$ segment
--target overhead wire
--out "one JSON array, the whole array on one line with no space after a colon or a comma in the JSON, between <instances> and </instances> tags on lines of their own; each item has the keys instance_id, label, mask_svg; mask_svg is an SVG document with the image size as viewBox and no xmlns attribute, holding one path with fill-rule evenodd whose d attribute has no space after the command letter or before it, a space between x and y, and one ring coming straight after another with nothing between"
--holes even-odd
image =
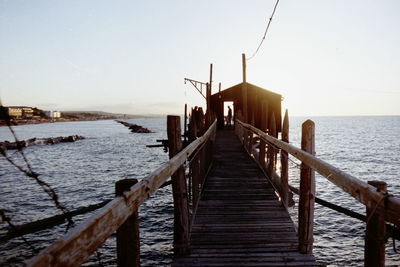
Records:
<instances>
[{"instance_id":1,"label":"overhead wire","mask_svg":"<svg viewBox=\"0 0 400 267\"><path fill-rule=\"evenodd\" d=\"M255 52L252 55L252 56L246 59L247 61L250 60L255 57L255 56L258 52L265 39L270 26L274 15L276 10L279 3L279 0L277 0L273 9L273 11L270 17L265 31L260 43L257 48Z\"/></svg>"}]
</instances>

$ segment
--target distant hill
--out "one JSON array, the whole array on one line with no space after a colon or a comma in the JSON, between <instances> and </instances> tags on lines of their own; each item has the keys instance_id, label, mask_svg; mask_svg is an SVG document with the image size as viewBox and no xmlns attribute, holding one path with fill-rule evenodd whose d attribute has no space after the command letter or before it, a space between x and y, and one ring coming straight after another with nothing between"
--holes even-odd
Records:
<instances>
[{"instance_id":1,"label":"distant hill","mask_svg":"<svg viewBox=\"0 0 400 267\"><path fill-rule=\"evenodd\" d=\"M129 114L111 113L99 111L62 111L61 114L62 114L62 118L68 119L89 120L94 120L121 119L127 119L146 118L150 118L163 117L163 115L135 115Z\"/></svg>"}]
</instances>

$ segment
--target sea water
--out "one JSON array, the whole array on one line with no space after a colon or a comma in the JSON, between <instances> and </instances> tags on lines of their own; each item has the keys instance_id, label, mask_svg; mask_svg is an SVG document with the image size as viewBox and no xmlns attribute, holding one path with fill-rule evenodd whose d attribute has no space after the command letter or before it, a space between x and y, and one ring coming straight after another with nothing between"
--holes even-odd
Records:
<instances>
[{"instance_id":1,"label":"sea water","mask_svg":"<svg viewBox=\"0 0 400 267\"><path fill-rule=\"evenodd\" d=\"M146 145L155 143L156 139L166 139L166 118L153 118L151 119L137 119L128 121L151 129L154 133L147 134L131 133L128 129L112 120L104 121L54 123L47 124L16 126L14 130L20 140L36 137L52 137L74 135L81 135L87 138L73 143L63 143L50 146L34 146L24 149L25 154L34 171L40 174L39 178L51 185L57 193L61 203L71 210L112 199L114 195L114 185L117 180L125 178L134 178L141 179L160 166L168 160L168 155L160 148L147 148ZM400 198L400 116L374 117L318 117L306 118L294 117L290 119L290 142L299 147L301 123L307 119L312 119L316 126L316 152L317 156L363 181L380 180L387 182L389 192ZM356 220L316 204L314 234L314 254L319 262L334 266L363 266L363 253L365 224ZM173 206L170 186L159 190L140 207L141 262L143 266L167 266L172 260L173 218ZM0 163L0 206L16 225L49 217L60 213L49 198L37 184L1 158ZM331 202L364 214L366 208L321 176L316 175L316 196ZM35 254L19 237L0 244L0 265L9 266L18 265ZM84 265L89 266L105 266L116 265L115 235L112 235ZM37 249L43 249L63 235L66 229L66 224L24 236ZM394 252L391 240L386 247L386 265L400 265L400 256ZM299 170L294 163L290 163L290 183L297 187L299 180ZM0 127L0 141L7 140L12 141L13 137L6 127ZM8 155L19 165L26 168L24 161L16 151L9 151ZM94 212L74 217L74 222L79 223ZM297 221L297 205L289 209L294 221ZM7 225L3 221L0 225L0 236L6 233Z\"/></svg>"}]
</instances>

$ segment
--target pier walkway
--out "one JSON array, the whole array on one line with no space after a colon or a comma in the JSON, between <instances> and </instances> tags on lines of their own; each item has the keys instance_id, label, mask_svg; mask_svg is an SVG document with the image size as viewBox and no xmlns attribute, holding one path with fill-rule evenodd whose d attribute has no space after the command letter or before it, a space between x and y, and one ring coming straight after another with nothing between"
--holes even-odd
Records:
<instances>
[{"instance_id":1,"label":"pier walkway","mask_svg":"<svg viewBox=\"0 0 400 267\"><path fill-rule=\"evenodd\" d=\"M216 136L212 166L205 183L192 226L190 241L190 254L179 258L175 258L172 266L319 266L312 255L298 253L298 239L293 222L285 208L280 204L273 188L259 167L246 152L234 132L229 130L219 130Z\"/></svg>"}]
</instances>

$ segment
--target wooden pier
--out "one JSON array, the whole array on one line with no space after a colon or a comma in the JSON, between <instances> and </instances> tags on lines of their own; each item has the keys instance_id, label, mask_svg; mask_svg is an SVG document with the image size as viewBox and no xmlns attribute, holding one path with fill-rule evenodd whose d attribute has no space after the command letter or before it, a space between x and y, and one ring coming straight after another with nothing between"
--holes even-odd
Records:
<instances>
[{"instance_id":1,"label":"wooden pier","mask_svg":"<svg viewBox=\"0 0 400 267\"><path fill-rule=\"evenodd\" d=\"M175 259L172 266L314 266L318 265L312 255L302 254L298 251L298 237L293 223L288 213L276 195L275 191L263 172L245 150L233 130L221 130L216 133L215 147L212 166L206 180L193 222L190 241L190 254Z\"/></svg>"},{"instance_id":2,"label":"wooden pier","mask_svg":"<svg viewBox=\"0 0 400 267\"><path fill-rule=\"evenodd\" d=\"M385 242L388 235L400 239L394 229L400 227L400 199L387 192L385 183L378 181L364 182L316 157L314 141L314 122L307 120L302 124L301 149L289 143L289 122L287 110L282 121L281 95L246 82L245 59L243 54L243 82L211 95L212 70L210 74L210 84L188 79L199 91L207 101L206 113L199 107L192 108L188 117L185 105L184 141L182 137L180 116L167 116L168 145L170 160L139 181L132 179L117 182L117 193L115 198L99 211L26 263L29 266L77 266L83 262L114 233L117 232L117 266L140 266L140 231L138 222L140 205L161 187L171 185L174 208L173 266L314 266L318 265L312 253L313 249L314 208L315 202L354 217L355 212L316 198L315 171L366 207L366 215L359 214L355 217L366 222L365 241L365 266L383 267L385 263ZM300 188L295 188L289 184L289 156L300 162ZM234 129L225 130L224 102L233 102L234 112ZM299 194L298 209L298 224L294 225L287 211L289 204L293 202L292 193ZM204 84L206 88L206 94L201 90Z\"/></svg>"}]
</instances>

